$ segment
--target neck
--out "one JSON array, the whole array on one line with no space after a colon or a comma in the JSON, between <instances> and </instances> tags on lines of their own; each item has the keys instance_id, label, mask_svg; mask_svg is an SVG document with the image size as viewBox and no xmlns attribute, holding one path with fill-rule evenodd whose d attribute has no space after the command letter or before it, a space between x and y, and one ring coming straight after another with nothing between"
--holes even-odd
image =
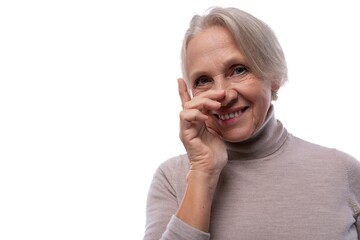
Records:
<instances>
[{"instance_id":1,"label":"neck","mask_svg":"<svg viewBox=\"0 0 360 240\"><path fill-rule=\"evenodd\" d=\"M262 126L248 139L244 141L235 143L230 142L226 142L228 155L228 160L248 160L262 158L270 155L276 151L281 147L285 140L288 134L286 130L281 123L277 120L275 118L273 105L271 105L265 120Z\"/></svg>"}]
</instances>

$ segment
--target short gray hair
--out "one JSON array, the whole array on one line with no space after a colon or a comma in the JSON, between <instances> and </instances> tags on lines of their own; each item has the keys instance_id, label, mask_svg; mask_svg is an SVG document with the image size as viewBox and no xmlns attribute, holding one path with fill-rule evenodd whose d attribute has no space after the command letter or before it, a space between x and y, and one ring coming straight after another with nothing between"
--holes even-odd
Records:
<instances>
[{"instance_id":1,"label":"short gray hair","mask_svg":"<svg viewBox=\"0 0 360 240\"><path fill-rule=\"evenodd\" d=\"M248 62L250 68L256 76L264 80L268 80L280 87L288 80L287 66L284 54L279 42L274 32L266 23L246 12L236 8L211 7L203 16L196 15L191 19L189 27L185 34L181 52L181 60L182 70L184 79L189 82L186 64L186 52L189 41L198 33L211 26L221 26L226 28L233 36L237 44L240 51L245 57ZM277 92L272 92L272 99L277 100Z\"/></svg>"}]
</instances>

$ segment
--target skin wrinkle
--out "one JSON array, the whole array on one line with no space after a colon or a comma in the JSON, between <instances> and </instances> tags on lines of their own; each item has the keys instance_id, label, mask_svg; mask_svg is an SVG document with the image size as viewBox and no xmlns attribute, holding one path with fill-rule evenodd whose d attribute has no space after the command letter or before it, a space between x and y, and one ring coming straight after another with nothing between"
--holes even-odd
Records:
<instances>
[{"instance_id":1,"label":"skin wrinkle","mask_svg":"<svg viewBox=\"0 0 360 240\"><path fill-rule=\"evenodd\" d=\"M211 42L218 43L216 48L210 49L205 49L198 51L198 55L203 55L204 57L205 58L215 52L223 52L223 55L227 55L231 56L231 51L227 50L227 49L226 45L232 42L231 40L224 40L220 41L214 36L210 36L207 41L207 42ZM191 73L190 70L188 75L190 80L189 81L193 83L194 79L195 79L199 76L207 74L205 73L200 70L196 70L197 66L192 65L191 68L193 69L195 68ZM218 55L218 59L210 58L212 61L213 67L212 65L211 69L217 69L218 67L219 61L222 65L222 69L224 69L225 68L227 63L222 61L220 57ZM214 79L220 76L225 75L221 72L217 73L212 73ZM190 69L190 61L187 61L187 69ZM205 45L208 43L202 43ZM187 58L191 58L189 55Z\"/></svg>"},{"instance_id":2,"label":"skin wrinkle","mask_svg":"<svg viewBox=\"0 0 360 240\"><path fill-rule=\"evenodd\" d=\"M275 116L275 106L271 103L277 99L277 91L287 79L287 70L285 58L275 35L266 24L243 11L233 8L214 8L206 15L193 17L184 37L181 54L183 77L178 79L178 87L181 104L179 135L186 152L163 163L174 178L172 182L177 191L176 202L163 190L169 184L165 181L152 185L150 197L147 204L149 216L146 240L159 239L260 239L357 239L360 234L359 214L360 192L360 166L355 159L333 148L329 148L306 141L291 134ZM195 93L191 97L188 92ZM159 197L164 196L160 202Z\"/></svg>"},{"instance_id":3,"label":"skin wrinkle","mask_svg":"<svg viewBox=\"0 0 360 240\"><path fill-rule=\"evenodd\" d=\"M273 87L270 81L265 81L259 78L248 68L246 59L238 48L229 32L222 27L217 26L206 28L189 41L187 51L187 67L189 72L191 91L193 95L192 99L197 97L211 89L218 90L224 90L225 94L224 98L218 100L222 106L216 113L221 114L237 111L241 108L249 107L240 117L241 119L234 125L223 125L221 120L216 116L211 113L205 123L208 129L215 132L227 141L243 141L250 137L262 126L271 103L271 92ZM195 84L200 75L206 77L206 83L199 86ZM234 75L234 66L239 67L243 67L244 72ZM251 119L246 120L247 116Z\"/></svg>"}]
</instances>

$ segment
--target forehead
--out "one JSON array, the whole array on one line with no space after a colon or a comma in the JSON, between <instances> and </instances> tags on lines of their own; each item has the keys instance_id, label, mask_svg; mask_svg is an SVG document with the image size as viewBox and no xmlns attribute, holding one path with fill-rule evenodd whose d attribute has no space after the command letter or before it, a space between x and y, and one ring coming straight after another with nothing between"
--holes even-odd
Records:
<instances>
[{"instance_id":1,"label":"forehead","mask_svg":"<svg viewBox=\"0 0 360 240\"><path fill-rule=\"evenodd\" d=\"M190 59L196 54L206 54L209 52L226 47L229 45L235 45L235 42L230 32L226 28L219 26L212 26L206 28L202 31L196 34L189 42L187 46L187 55Z\"/></svg>"},{"instance_id":2,"label":"forehead","mask_svg":"<svg viewBox=\"0 0 360 240\"><path fill-rule=\"evenodd\" d=\"M211 70L214 71L220 70L223 66L229 62L234 60L240 63L245 63L245 59L243 55L238 48L236 43L232 35L226 28L218 26L213 26L205 29L197 34L189 41L186 52L186 65L188 70L188 74L191 79L193 74L194 76L199 72Z\"/></svg>"}]
</instances>

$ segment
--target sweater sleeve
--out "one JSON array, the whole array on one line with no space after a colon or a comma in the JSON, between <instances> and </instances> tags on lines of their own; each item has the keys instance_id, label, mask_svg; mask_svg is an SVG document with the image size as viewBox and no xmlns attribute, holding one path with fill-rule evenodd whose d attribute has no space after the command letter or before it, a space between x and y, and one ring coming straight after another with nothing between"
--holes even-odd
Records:
<instances>
[{"instance_id":1,"label":"sweater sleeve","mask_svg":"<svg viewBox=\"0 0 360 240\"><path fill-rule=\"evenodd\" d=\"M146 224L144 240L184 240L193 239L206 240L210 238L210 234L198 230L183 222L174 215L176 212L179 206L177 198L177 193L174 186L175 180L171 173L176 170L170 171L172 170L163 163L157 170L154 176L148 192L146 211Z\"/></svg>"},{"instance_id":2,"label":"sweater sleeve","mask_svg":"<svg viewBox=\"0 0 360 240\"><path fill-rule=\"evenodd\" d=\"M345 163L348 177L349 186L350 194L349 201L353 210L355 220L355 224L357 231L358 235L358 239L360 240L360 161L357 160L351 156L346 154L344 154L346 159Z\"/></svg>"}]
</instances>

